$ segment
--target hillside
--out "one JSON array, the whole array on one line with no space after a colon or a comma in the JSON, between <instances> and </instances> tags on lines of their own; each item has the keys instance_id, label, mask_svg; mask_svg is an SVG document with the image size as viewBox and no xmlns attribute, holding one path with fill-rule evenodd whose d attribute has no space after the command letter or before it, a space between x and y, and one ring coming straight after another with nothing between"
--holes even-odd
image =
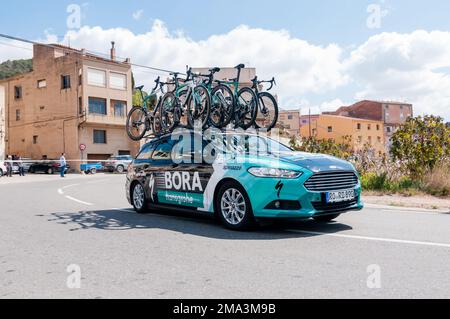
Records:
<instances>
[{"instance_id":1,"label":"hillside","mask_svg":"<svg viewBox=\"0 0 450 319\"><path fill-rule=\"evenodd\" d=\"M0 64L0 80L3 79L20 74L26 73L32 71L32 61L33 60L30 59L26 60L17 60L11 61L9 60Z\"/></svg>"}]
</instances>

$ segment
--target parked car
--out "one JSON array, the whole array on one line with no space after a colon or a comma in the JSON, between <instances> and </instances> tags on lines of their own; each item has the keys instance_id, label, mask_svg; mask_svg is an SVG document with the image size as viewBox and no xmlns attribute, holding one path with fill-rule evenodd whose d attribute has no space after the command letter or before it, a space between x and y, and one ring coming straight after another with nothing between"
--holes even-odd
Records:
<instances>
[{"instance_id":1,"label":"parked car","mask_svg":"<svg viewBox=\"0 0 450 319\"><path fill-rule=\"evenodd\" d=\"M40 173L53 174L61 171L61 167L58 161L45 161L43 162L37 162L32 164L29 168L28 172L31 173ZM65 174L70 168L70 166L68 163L65 170Z\"/></svg>"},{"instance_id":2,"label":"parked car","mask_svg":"<svg viewBox=\"0 0 450 319\"><path fill-rule=\"evenodd\" d=\"M110 158L104 163L104 167L110 172L114 172L123 173L127 170L133 159L130 155L122 155L120 156L115 156Z\"/></svg>"},{"instance_id":3,"label":"parked car","mask_svg":"<svg viewBox=\"0 0 450 319\"><path fill-rule=\"evenodd\" d=\"M33 160L29 158L23 158L22 160L24 171L25 173L29 171L30 166L33 164ZM14 174L19 174L19 164L16 162L13 163L12 172Z\"/></svg>"},{"instance_id":4,"label":"parked car","mask_svg":"<svg viewBox=\"0 0 450 319\"><path fill-rule=\"evenodd\" d=\"M81 171L86 173L87 174L95 174L99 171L103 169L103 167L102 163L89 163L85 164L81 164L80 166L80 169Z\"/></svg>"},{"instance_id":5,"label":"parked car","mask_svg":"<svg viewBox=\"0 0 450 319\"><path fill-rule=\"evenodd\" d=\"M126 195L129 202L138 213L145 213L148 208L163 210L167 208L206 212L216 216L226 227L235 230L244 230L256 223L259 219L270 218L278 218L313 219L319 222L328 222L349 211L361 210L363 206L361 199L361 184L354 166L349 162L327 155L296 152L272 139L263 136L240 133L227 134L223 133L210 140L191 131L187 138L174 141L170 135L160 137L143 146L139 154L130 166L126 183ZM192 145L204 145L198 150L192 149ZM200 143L192 143L196 139ZM211 154L205 159L205 154Z\"/></svg>"},{"instance_id":6,"label":"parked car","mask_svg":"<svg viewBox=\"0 0 450 319\"><path fill-rule=\"evenodd\" d=\"M7 169L5 163L6 162L0 161L0 177L4 175L6 175L7 171Z\"/></svg>"}]
</instances>

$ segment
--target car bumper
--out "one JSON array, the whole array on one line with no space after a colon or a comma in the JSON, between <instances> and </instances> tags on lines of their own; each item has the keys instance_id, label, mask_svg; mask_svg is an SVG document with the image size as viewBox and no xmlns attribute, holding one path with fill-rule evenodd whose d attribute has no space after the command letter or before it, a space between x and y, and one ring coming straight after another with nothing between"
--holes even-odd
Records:
<instances>
[{"instance_id":1,"label":"car bumper","mask_svg":"<svg viewBox=\"0 0 450 319\"><path fill-rule=\"evenodd\" d=\"M326 203L325 192L313 192L306 189L304 183L311 175L307 175L295 180L281 180L283 185L281 190L278 194L279 187L278 187L280 180L260 179L256 182L252 184L251 191L248 191L253 210L253 213L256 218L310 218L323 215L341 213L362 210L364 205L361 199L361 185L359 184L353 188L356 196L355 200L336 203ZM274 203L280 202L283 209L276 209Z\"/></svg>"}]
</instances>

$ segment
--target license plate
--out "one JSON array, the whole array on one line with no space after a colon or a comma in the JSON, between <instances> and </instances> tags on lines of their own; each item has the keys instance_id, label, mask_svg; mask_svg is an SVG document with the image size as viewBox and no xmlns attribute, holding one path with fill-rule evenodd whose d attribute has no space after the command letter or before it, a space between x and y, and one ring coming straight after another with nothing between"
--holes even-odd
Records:
<instances>
[{"instance_id":1,"label":"license plate","mask_svg":"<svg viewBox=\"0 0 450 319\"><path fill-rule=\"evenodd\" d=\"M340 202L351 201L355 199L355 190L351 189L352 190L346 190L331 192L326 193L326 202L329 203L336 203Z\"/></svg>"}]
</instances>

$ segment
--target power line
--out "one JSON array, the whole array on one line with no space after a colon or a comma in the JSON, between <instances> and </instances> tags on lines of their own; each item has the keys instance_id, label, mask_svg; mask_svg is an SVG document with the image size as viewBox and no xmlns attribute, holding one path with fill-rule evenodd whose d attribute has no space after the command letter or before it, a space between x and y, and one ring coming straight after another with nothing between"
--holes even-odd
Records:
<instances>
[{"instance_id":1,"label":"power line","mask_svg":"<svg viewBox=\"0 0 450 319\"><path fill-rule=\"evenodd\" d=\"M66 48L56 45L47 44L29 40L0 33L0 37L3 38L15 41L22 42L35 45L39 45L61 50L76 50L71 48ZM165 73L175 73L176 71L155 67L148 66L140 64L130 63L129 64L136 67L137 67ZM104 57L108 57L108 55L104 53L97 52L92 50L86 50L86 52L103 58ZM1 43L3 44L15 47L18 47L11 44ZM26 48L20 47L19 48L25 49L29 50ZM178 74L185 75L184 73L180 73Z\"/></svg>"}]
</instances>

